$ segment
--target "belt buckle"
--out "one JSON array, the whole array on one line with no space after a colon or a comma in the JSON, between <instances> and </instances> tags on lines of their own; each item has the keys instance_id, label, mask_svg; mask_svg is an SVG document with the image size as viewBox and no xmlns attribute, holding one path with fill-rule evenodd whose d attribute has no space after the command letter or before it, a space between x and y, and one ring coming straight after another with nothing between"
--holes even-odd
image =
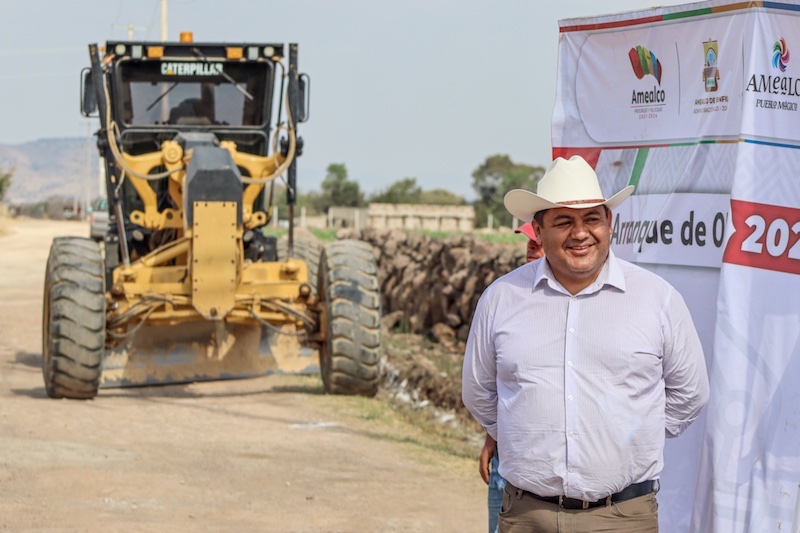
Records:
<instances>
[{"instance_id":1,"label":"belt buckle","mask_svg":"<svg viewBox=\"0 0 800 533\"><path fill-rule=\"evenodd\" d=\"M562 495L558 495L558 504L559 508L567 509L572 511L579 508L574 506L566 507L566 500L576 501L580 501L581 505L580 509L584 510L589 509L591 502L586 501L582 500L578 500L573 498L568 498Z\"/></svg>"}]
</instances>

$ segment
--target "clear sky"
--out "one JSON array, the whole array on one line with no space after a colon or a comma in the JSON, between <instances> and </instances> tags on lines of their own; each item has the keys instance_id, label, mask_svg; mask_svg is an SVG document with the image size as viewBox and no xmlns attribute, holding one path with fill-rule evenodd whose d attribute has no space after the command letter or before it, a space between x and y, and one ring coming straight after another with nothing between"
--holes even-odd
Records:
<instances>
[{"instance_id":1,"label":"clear sky","mask_svg":"<svg viewBox=\"0 0 800 533\"><path fill-rule=\"evenodd\" d=\"M489 154L506 153L516 162L547 166L550 161L550 122L554 105L559 20L684 3L674 1L616 0L168 0L168 37L176 40L180 31L192 31L196 41L298 42L300 71L311 76L310 121L299 129L306 146L298 168L298 184L302 193L319 187L329 163L342 162L364 191L371 194L404 177L414 177L423 189L444 188L472 199L471 173ZM79 114L79 70L88 65L87 43L126 38L131 24L135 39L160 40L160 0L0 0L0 88L0 144L18 144L42 138L87 136L89 121ZM91 121L91 132L98 128L97 120Z\"/></svg>"}]
</instances>

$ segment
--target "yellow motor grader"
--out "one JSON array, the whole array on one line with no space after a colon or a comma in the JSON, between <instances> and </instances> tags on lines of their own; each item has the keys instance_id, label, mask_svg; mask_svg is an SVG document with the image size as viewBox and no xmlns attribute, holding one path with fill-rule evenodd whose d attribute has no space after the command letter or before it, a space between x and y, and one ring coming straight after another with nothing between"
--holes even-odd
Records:
<instances>
[{"instance_id":1,"label":"yellow motor grader","mask_svg":"<svg viewBox=\"0 0 800 533\"><path fill-rule=\"evenodd\" d=\"M110 228L100 244L89 238L61 237L52 242L45 278L43 318L43 374L47 394L54 398L91 399L101 387L135 386L257 376L277 372L321 372L327 393L375 395L379 381L380 299L376 263L369 244L345 239L322 246L311 240L295 242L293 218L296 198L296 164L303 145L296 126L308 119L309 76L298 73L298 46L272 43L197 43L183 33L179 42L109 41L104 48L89 44L90 66L82 74L82 114L100 118L97 145L105 166ZM285 179L289 217L288 236L280 241L264 232L274 216L275 179Z\"/></svg>"}]
</instances>

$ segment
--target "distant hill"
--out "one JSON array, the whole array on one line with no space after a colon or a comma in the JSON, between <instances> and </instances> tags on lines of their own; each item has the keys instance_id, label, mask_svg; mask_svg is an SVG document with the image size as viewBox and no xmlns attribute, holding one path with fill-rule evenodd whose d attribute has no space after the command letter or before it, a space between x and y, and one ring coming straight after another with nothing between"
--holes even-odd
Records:
<instances>
[{"instance_id":1,"label":"distant hill","mask_svg":"<svg viewBox=\"0 0 800 533\"><path fill-rule=\"evenodd\" d=\"M0 144L0 169L5 170L14 168L11 185L4 200L11 204L17 204L38 202L52 196L76 197L81 201L98 197L99 181L98 155L94 136L91 140L85 138L66 138L44 139L16 145Z\"/></svg>"}]
</instances>

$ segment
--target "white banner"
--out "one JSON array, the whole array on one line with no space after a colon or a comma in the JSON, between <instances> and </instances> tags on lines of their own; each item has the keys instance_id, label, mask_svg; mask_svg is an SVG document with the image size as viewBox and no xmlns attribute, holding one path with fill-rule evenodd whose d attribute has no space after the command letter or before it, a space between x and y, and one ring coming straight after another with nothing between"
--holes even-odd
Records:
<instances>
[{"instance_id":1,"label":"white banner","mask_svg":"<svg viewBox=\"0 0 800 533\"><path fill-rule=\"evenodd\" d=\"M654 264L711 267L719 267L726 242L726 228L730 199L729 195L719 194L675 194L635 195L613 212L613 231L611 243L618 257L633 262Z\"/></svg>"},{"instance_id":2,"label":"white banner","mask_svg":"<svg viewBox=\"0 0 800 533\"><path fill-rule=\"evenodd\" d=\"M596 169L607 196L629 184L637 185L635 194L613 212L615 254L661 274L682 293L691 310L706 353L713 396L704 416L684 436L667 442L659 511L661 531L732 532L791 531L800 480L800 253L800 188L797 177L800 166L800 2L734 2L712 1L592 18L561 21L557 97L552 126L554 156L583 155Z\"/></svg>"},{"instance_id":3,"label":"white banner","mask_svg":"<svg viewBox=\"0 0 800 533\"><path fill-rule=\"evenodd\" d=\"M588 35L578 58L576 77L578 111L588 134L594 142L605 143L640 141L672 141L698 138L698 134L716 136L739 136L738 110L741 106L741 91L738 83L741 78L742 62L741 54L745 19L730 15L709 19L690 19L685 23L639 26L630 30ZM698 40L696 35L714 35L714 39Z\"/></svg>"}]
</instances>

